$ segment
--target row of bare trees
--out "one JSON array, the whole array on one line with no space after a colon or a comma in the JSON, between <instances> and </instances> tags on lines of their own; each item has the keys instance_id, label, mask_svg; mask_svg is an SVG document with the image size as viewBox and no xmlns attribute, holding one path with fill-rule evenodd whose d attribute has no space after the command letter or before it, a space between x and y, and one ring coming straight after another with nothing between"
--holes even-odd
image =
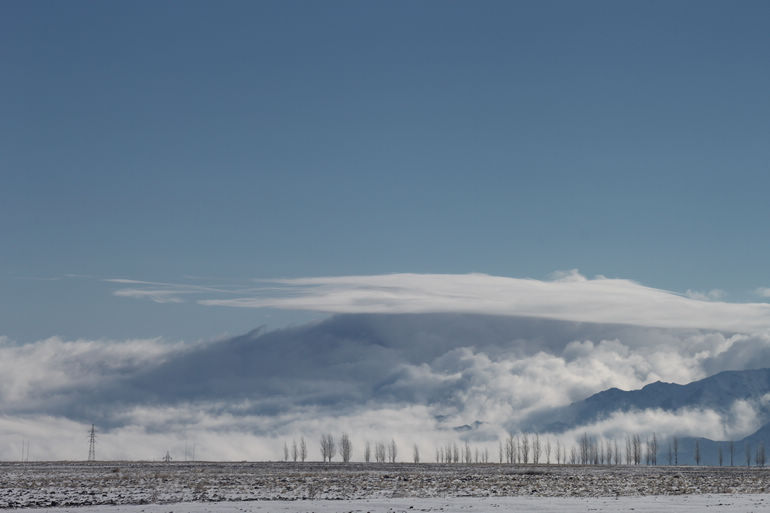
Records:
<instances>
[{"instance_id":1,"label":"row of bare trees","mask_svg":"<svg viewBox=\"0 0 770 513\"><path fill-rule=\"evenodd\" d=\"M552 439L536 433L509 434L507 438L499 441L498 463L521 464L552 464L609 465L654 465L658 464L659 445L657 436L654 432L643 439L639 434L626 435L624 448L617 441L589 436L586 432L578 439L578 443L568 449L559 438ZM472 447L467 440L462 446L455 441L436 448L435 459L436 463L490 463L488 447ZM353 447L349 434L343 433L338 440L331 434L322 434L320 444L322 461L331 462L338 452L343 462L351 462ZM365 442L363 453L365 462L395 463L398 455L398 446L392 438L389 442ZM306 440L302 436L299 441L292 440L291 448L284 442L283 451L284 461L306 461L308 454ZM764 444L760 443L753 449L747 442L744 448L744 464L765 467L766 453ZM679 465L680 439L672 436L668 441L667 460L668 465ZM693 458L695 465L701 465L703 457L700 441L695 439ZM730 467L735 465L735 442L729 442L727 449ZM415 444L412 451L412 462L417 463L421 462L419 446ZM718 465L726 463L722 445L718 445Z\"/></svg>"},{"instance_id":2,"label":"row of bare trees","mask_svg":"<svg viewBox=\"0 0 770 513\"><path fill-rule=\"evenodd\" d=\"M365 443L364 452L364 461L369 462L373 460L378 463L383 463L388 462L395 463L398 453L397 443L392 439L389 443L381 442L376 442L373 444L367 440ZM419 450L415 444L415 452L414 454L415 462L419 462Z\"/></svg>"},{"instance_id":3,"label":"row of bare trees","mask_svg":"<svg viewBox=\"0 0 770 513\"><path fill-rule=\"evenodd\" d=\"M289 461L290 457L295 462L300 461L304 462L308 456L307 451L307 446L304 437L301 437L298 445L296 439L292 441L291 454L287 443L284 443L283 450L284 461Z\"/></svg>"}]
</instances>

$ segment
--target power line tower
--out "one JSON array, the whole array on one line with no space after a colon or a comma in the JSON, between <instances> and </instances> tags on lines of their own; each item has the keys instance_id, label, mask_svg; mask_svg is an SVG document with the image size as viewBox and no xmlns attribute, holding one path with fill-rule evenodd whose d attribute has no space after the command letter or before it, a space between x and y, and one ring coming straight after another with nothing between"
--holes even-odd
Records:
<instances>
[{"instance_id":1,"label":"power line tower","mask_svg":"<svg viewBox=\"0 0 770 513\"><path fill-rule=\"evenodd\" d=\"M88 461L95 461L95 443L96 437L95 428L93 424L89 434L89 450Z\"/></svg>"}]
</instances>

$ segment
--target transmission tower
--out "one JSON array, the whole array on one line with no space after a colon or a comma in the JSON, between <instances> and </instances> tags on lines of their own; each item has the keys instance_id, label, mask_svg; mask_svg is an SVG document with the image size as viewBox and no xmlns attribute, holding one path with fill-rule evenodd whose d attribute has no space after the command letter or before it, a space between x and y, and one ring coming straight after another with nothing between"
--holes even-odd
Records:
<instances>
[{"instance_id":1,"label":"transmission tower","mask_svg":"<svg viewBox=\"0 0 770 513\"><path fill-rule=\"evenodd\" d=\"M96 434L94 425L92 423L92 427L89 434L89 450L88 461L95 461L95 448Z\"/></svg>"}]
</instances>

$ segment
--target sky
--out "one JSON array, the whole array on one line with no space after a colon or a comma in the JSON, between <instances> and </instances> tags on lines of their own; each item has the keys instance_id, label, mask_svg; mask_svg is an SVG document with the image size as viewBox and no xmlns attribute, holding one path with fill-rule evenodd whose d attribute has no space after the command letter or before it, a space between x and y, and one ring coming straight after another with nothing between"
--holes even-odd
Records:
<instances>
[{"instance_id":1,"label":"sky","mask_svg":"<svg viewBox=\"0 0 770 513\"><path fill-rule=\"evenodd\" d=\"M453 435L455 426L482 424L468 435L489 443L528 418L613 386L631 390L657 380L685 383L722 371L770 365L770 145L769 3L701 1L457 1L3 2L0 6L0 322L0 460L15 457L19 440L31 439L39 457L77 458L85 427L98 422L103 455L152 458L194 439L208 459L274 458L277 438L346 427L358 435L388 438L398 428L403 443ZM641 412L584 428L603 436L636 426L658 427L661 433L740 439L770 419L765 400L737 402L724 411Z\"/></svg>"},{"instance_id":2,"label":"sky","mask_svg":"<svg viewBox=\"0 0 770 513\"><path fill-rule=\"evenodd\" d=\"M20 342L49 337L154 337L195 340L302 322L318 315L271 309L204 308L193 302L155 303L114 295L113 279L249 288L254 280L399 273L483 274L545 280L555 271L578 269L584 275L634 280L646 286L683 293L691 290L737 302L768 301L757 290L770 285L766 264L770 259L770 171L770 68L767 64L767 2L328 2L4 2L0 18L1 114L0 119L0 333Z\"/></svg>"}]
</instances>

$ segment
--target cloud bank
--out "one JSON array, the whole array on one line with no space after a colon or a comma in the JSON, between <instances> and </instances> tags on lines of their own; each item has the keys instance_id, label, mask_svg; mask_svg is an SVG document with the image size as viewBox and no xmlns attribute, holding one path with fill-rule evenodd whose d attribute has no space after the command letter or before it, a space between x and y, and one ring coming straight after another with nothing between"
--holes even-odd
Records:
<instances>
[{"instance_id":1,"label":"cloud bank","mask_svg":"<svg viewBox=\"0 0 770 513\"><path fill-rule=\"evenodd\" d=\"M349 431L357 448L357 460L365 442L394 438L404 448L417 443L426 456L445 443L468 441L495 454L498 439L525 428L531 418L611 387L634 389L658 380L685 383L728 369L770 366L770 335L558 321L548 319L447 313L443 314L348 314L293 328L192 345L158 339L123 341L92 341L52 338L21 346L5 338L0 345L0 368L4 377L0 392L0 458L14 459L21 439L31 440L34 458L84 458L87 452L86 430L95 422L100 433L98 451L101 458L159 459L169 449L176 459L183 458L185 445L195 444L198 459L279 459L284 441L305 436L315 460L320 433ZM708 409L624 412L558 435L567 445L584 432L615 439L629 430L654 429L659 435L744 436L766 422L767 404L740 401L723 411Z\"/></svg>"}]
</instances>

